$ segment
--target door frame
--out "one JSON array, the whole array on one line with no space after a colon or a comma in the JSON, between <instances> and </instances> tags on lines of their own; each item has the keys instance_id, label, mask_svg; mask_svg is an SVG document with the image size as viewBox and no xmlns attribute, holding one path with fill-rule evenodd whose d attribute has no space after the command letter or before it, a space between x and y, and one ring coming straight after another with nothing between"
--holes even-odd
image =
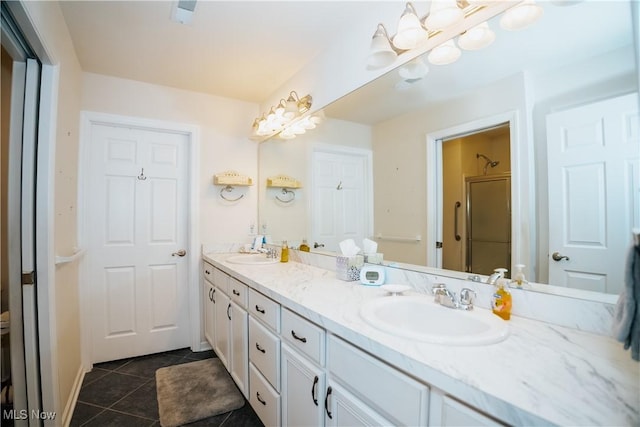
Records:
<instances>
[{"instance_id":1,"label":"door frame","mask_svg":"<svg viewBox=\"0 0 640 427\"><path fill-rule=\"evenodd\" d=\"M441 250L434 250L437 241L442 241L442 215L440 206L442 206L442 141L505 123L509 123L510 129L511 194L512 212L511 231L512 241L511 245L512 263L526 263L533 281L536 267L531 237L535 235L535 210L533 209L535 198L533 171L528 165L528 160L533 158L533 146L525 126L521 125L520 111L514 110L498 114L428 133L426 137L426 167L427 173L426 222L427 266L442 268Z\"/></svg>"},{"instance_id":2,"label":"door frame","mask_svg":"<svg viewBox=\"0 0 640 427\"><path fill-rule=\"evenodd\" d=\"M120 127L132 127L143 130L178 133L187 136L189 142L186 150L188 159L188 196L189 200L187 217L187 249L190 255L188 269L188 300L190 345L192 350L202 349L200 311L199 264L200 260L199 213L199 175L200 131L198 126L174 122L88 111L81 111L80 126L80 148L78 170L78 241L81 248L86 247L91 229L90 222L87 217L91 190L88 177L88 168L90 161L91 129L93 125L104 125ZM91 256L86 256L81 260L79 268L81 331L82 342L81 349L81 359L83 368L88 372L92 367L91 324L90 318L92 313L89 304L91 300L88 287L84 283L90 283L90 269L87 260Z\"/></svg>"}]
</instances>

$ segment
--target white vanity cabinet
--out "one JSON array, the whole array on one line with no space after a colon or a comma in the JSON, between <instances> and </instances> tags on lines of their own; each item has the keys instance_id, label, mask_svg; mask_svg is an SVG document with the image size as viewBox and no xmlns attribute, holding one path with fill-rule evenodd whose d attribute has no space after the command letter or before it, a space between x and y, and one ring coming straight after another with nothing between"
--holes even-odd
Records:
<instances>
[{"instance_id":1,"label":"white vanity cabinet","mask_svg":"<svg viewBox=\"0 0 640 427\"><path fill-rule=\"evenodd\" d=\"M333 395L338 384L358 399L351 403L351 407L360 408L363 413L375 414L376 417L388 420L390 424L397 425L426 426L429 421L429 386L415 380L341 339L330 334L327 339L327 364L328 378L327 383L333 392L328 394L328 401L327 405L330 409L335 406Z\"/></svg>"},{"instance_id":2,"label":"white vanity cabinet","mask_svg":"<svg viewBox=\"0 0 640 427\"><path fill-rule=\"evenodd\" d=\"M430 405L431 409L430 414L430 425L436 425L445 427L468 426L480 426L503 427L507 424L500 423L486 415L448 396L437 390L432 390Z\"/></svg>"},{"instance_id":3,"label":"white vanity cabinet","mask_svg":"<svg viewBox=\"0 0 640 427\"><path fill-rule=\"evenodd\" d=\"M249 289L248 295L249 327L248 352L250 377L248 400L261 421L268 426L281 426L281 409L280 382L281 378L280 365L281 350L279 333L280 325L280 304L272 300L253 289Z\"/></svg>"},{"instance_id":4,"label":"white vanity cabinet","mask_svg":"<svg viewBox=\"0 0 640 427\"><path fill-rule=\"evenodd\" d=\"M282 361L281 365L282 387L281 391L282 401L282 417L283 425L295 425L322 426L324 422L325 373L324 365L325 355L325 330L302 317L283 307L281 325L282 349Z\"/></svg>"},{"instance_id":5,"label":"white vanity cabinet","mask_svg":"<svg viewBox=\"0 0 640 427\"><path fill-rule=\"evenodd\" d=\"M209 344L213 349L215 346L215 305L214 303L215 287L213 283L213 268L210 264L204 263L203 272L204 281L203 282L203 321L205 338Z\"/></svg>"},{"instance_id":6,"label":"white vanity cabinet","mask_svg":"<svg viewBox=\"0 0 640 427\"><path fill-rule=\"evenodd\" d=\"M246 306L248 287L220 270L213 268L213 280L214 288L212 292L213 313L213 349L232 377L241 392L246 396L248 392L248 355L247 350L248 328L248 317ZM206 323L207 316L206 312L204 318Z\"/></svg>"}]
</instances>

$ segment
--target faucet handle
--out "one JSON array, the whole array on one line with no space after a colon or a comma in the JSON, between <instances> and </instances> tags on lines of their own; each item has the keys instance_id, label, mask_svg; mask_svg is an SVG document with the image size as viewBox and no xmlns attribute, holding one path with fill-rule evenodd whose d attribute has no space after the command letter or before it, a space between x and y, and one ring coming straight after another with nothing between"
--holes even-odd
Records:
<instances>
[{"instance_id":1,"label":"faucet handle","mask_svg":"<svg viewBox=\"0 0 640 427\"><path fill-rule=\"evenodd\" d=\"M432 294L436 295L443 292L441 291L443 291L447 290L446 285L447 284L441 283L437 283L432 285Z\"/></svg>"},{"instance_id":2,"label":"faucet handle","mask_svg":"<svg viewBox=\"0 0 640 427\"><path fill-rule=\"evenodd\" d=\"M465 310L469 310L473 309L473 304L477 295L475 291L471 289L467 288L463 288L460 293L460 298L459 305L460 303L460 308Z\"/></svg>"}]
</instances>

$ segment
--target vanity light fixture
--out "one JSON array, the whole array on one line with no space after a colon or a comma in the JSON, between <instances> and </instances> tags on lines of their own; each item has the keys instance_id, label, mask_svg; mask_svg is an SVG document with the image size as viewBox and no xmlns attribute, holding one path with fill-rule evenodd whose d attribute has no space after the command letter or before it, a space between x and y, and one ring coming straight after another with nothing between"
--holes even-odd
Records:
<instances>
[{"instance_id":1,"label":"vanity light fixture","mask_svg":"<svg viewBox=\"0 0 640 427\"><path fill-rule=\"evenodd\" d=\"M445 65L450 64L456 61L460 58L461 54L461 50L457 47L453 39L450 39L432 49L428 56L429 62L435 65Z\"/></svg>"},{"instance_id":2,"label":"vanity light fixture","mask_svg":"<svg viewBox=\"0 0 640 427\"><path fill-rule=\"evenodd\" d=\"M399 75L405 80L415 80L420 79L424 77L428 74L429 68L424 62L421 57L417 57L400 67L399 71Z\"/></svg>"},{"instance_id":3,"label":"vanity light fixture","mask_svg":"<svg viewBox=\"0 0 640 427\"><path fill-rule=\"evenodd\" d=\"M285 139L293 138L297 134L303 133L308 129L315 127L315 123L303 122L304 114L310 110L312 103L312 98L310 94L300 98L296 92L292 90L286 100L281 99L277 106L272 106L267 114L255 119L252 125L252 131L251 138L261 140L279 134Z\"/></svg>"},{"instance_id":4,"label":"vanity light fixture","mask_svg":"<svg viewBox=\"0 0 640 427\"><path fill-rule=\"evenodd\" d=\"M440 30L460 22L464 19L464 14L463 10L459 8L456 0L432 0L429 14L425 20L425 26L430 30Z\"/></svg>"},{"instance_id":5,"label":"vanity light fixture","mask_svg":"<svg viewBox=\"0 0 640 427\"><path fill-rule=\"evenodd\" d=\"M500 20L500 26L507 30L518 30L526 28L539 19L543 15L543 10L540 5L536 4L535 0L524 0L523 2L505 11Z\"/></svg>"},{"instance_id":6,"label":"vanity light fixture","mask_svg":"<svg viewBox=\"0 0 640 427\"><path fill-rule=\"evenodd\" d=\"M372 69L383 68L393 63L397 57L397 52L392 47L385 27L380 22L372 38L371 44L370 53L367 59L367 68Z\"/></svg>"},{"instance_id":7,"label":"vanity light fixture","mask_svg":"<svg viewBox=\"0 0 640 427\"><path fill-rule=\"evenodd\" d=\"M480 24L475 26L461 34L458 38L458 46L463 49L468 50L478 50L489 46L495 39L495 34L486 21Z\"/></svg>"},{"instance_id":8,"label":"vanity light fixture","mask_svg":"<svg viewBox=\"0 0 640 427\"><path fill-rule=\"evenodd\" d=\"M415 48L419 42L428 38L428 32L422 25L412 4L408 2L398 24L398 29L396 34L392 41L395 47L402 50L406 50Z\"/></svg>"},{"instance_id":9,"label":"vanity light fixture","mask_svg":"<svg viewBox=\"0 0 640 427\"><path fill-rule=\"evenodd\" d=\"M491 5L494 0L432 0L429 14L423 18L418 18L415 9L411 3L407 3L398 25L397 34L390 38L383 25L379 24L372 40L370 53L367 62L367 69L371 70L385 67L392 64L396 57L415 48L424 42ZM504 28L510 30L522 29L530 25L542 15L543 9L533 0L524 0L515 3L503 13L499 24ZM489 46L495 39L495 34L489 27L488 22L483 22L459 34L458 41L459 47L466 50L477 50ZM461 56L461 52L452 39L432 49L428 56L429 62L436 65L445 65L456 61ZM415 78L407 79L403 77L405 81L416 80Z\"/></svg>"}]
</instances>

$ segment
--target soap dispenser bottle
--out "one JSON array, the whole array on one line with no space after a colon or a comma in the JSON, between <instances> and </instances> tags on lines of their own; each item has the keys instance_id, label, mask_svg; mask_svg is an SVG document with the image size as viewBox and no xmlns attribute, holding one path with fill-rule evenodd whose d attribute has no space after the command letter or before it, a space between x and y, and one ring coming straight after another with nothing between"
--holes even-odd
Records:
<instances>
[{"instance_id":1,"label":"soap dispenser bottle","mask_svg":"<svg viewBox=\"0 0 640 427\"><path fill-rule=\"evenodd\" d=\"M524 264L516 264L515 267L515 271L512 278L512 283L515 283L517 287L523 287L521 286L528 283L525 277L523 270L525 266Z\"/></svg>"},{"instance_id":2,"label":"soap dispenser bottle","mask_svg":"<svg viewBox=\"0 0 640 427\"><path fill-rule=\"evenodd\" d=\"M310 252L310 248L308 245L306 238L303 238L299 248L300 251L309 252Z\"/></svg>"},{"instance_id":3,"label":"soap dispenser bottle","mask_svg":"<svg viewBox=\"0 0 640 427\"><path fill-rule=\"evenodd\" d=\"M281 253L281 257L280 262L286 263L289 259L289 248L286 240L283 240L282 244Z\"/></svg>"},{"instance_id":4,"label":"soap dispenser bottle","mask_svg":"<svg viewBox=\"0 0 640 427\"><path fill-rule=\"evenodd\" d=\"M511 294L509 290L508 283L507 279L501 278L496 281L496 289L492 297L492 309L493 313L505 320L509 320L511 312L512 304L512 298Z\"/></svg>"}]
</instances>

